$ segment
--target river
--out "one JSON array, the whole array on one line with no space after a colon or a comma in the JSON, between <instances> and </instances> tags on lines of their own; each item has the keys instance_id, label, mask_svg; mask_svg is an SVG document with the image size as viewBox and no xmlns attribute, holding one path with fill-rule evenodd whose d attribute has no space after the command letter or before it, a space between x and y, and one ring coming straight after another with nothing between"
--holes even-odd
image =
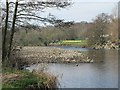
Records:
<instances>
[{"instance_id":1,"label":"river","mask_svg":"<svg viewBox=\"0 0 120 90\"><path fill-rule=\"evenodd\" d=\"M62 48L70 50L78 50L85 53L85 51L87 55L95 61L99 61L101 62L89 63L78 63L78 66L75 65L77 64L61 64L51 63L47 65L47 72L51 73L52 74L57 76L58 77L59 87L62 88L118 88L118 51L116 50L95 50L84 48L80 48L67 46L63 46L58 48ZM40 66L43 66L40 64L35 64L37 65L33 65L28 68L26 68L30 70L37 69L39 70Z\"/></svg>"}]
</instances>

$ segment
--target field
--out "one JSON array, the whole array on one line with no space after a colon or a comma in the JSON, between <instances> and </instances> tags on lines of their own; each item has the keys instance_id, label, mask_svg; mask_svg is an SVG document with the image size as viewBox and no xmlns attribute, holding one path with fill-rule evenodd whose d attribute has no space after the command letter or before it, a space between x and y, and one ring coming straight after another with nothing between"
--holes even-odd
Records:
<instances>
[{"instance_id":1,"label":"field","mask_svg":"<svg viewBox=\"0 0 120 90\"><path fill-rule=\"evenodd\" d=\"M87 41L85 40L64 40L60 41L52 44L63 45L69 45L72 46L70 45L77 46L86 46L87 45Z\"/></svg>"}]
</instances>

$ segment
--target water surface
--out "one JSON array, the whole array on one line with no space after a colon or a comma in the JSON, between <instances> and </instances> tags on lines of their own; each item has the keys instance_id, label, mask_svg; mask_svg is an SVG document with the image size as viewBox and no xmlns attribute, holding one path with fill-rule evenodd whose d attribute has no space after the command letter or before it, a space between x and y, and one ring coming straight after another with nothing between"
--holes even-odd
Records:
<instances>
[{"instance_id":1,"label":"water surface","mask_svg":"<svg viewBox=\"0 0 120 90\"><path fill-rule=\"evenodd\" d=\"M118 51L116 50L94 50L83 48L69 47L65 46L67 47L60 47L58 48L62 48L70 50L77 50L85 52L87 52L87 54L88 56L96 61L102 61L104 62L94 63L77 63L78 65L77 67L76 64L56 64L51 63L47 65L48 72L54 75L58 76L58 80L60 84L60 86L58 87L65 88L118 88ZM29 68L30 70L35 69L40 69L41 64L37 65L33 65Z\"/></svg>"}]
</instances>

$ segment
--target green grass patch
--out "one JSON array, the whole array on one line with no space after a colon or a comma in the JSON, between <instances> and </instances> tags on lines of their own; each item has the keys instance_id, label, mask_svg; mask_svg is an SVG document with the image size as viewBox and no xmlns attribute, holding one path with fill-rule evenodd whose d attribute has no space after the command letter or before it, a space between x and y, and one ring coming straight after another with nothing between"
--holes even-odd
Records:
<instances>
[{"instance_id":1,"label":"green grass patch","mask_svg":"<svg viewBox=\"0 0 120 90\"><path fill-rule=\"evenodd\" d=\"M57 42L57 44L66 45L87 45L87 40L65 40Z\"/></svg>"},{"instance_id":2,"label":"green grass patch","mask_svg":"<svg viewBox=\"0 0 120 90\"><path fill-rule=\"evenodd\" d=\"M6 69L4 70L3 71L3 83L2 87L3 89L1 90L7 90L12 88L14 89L18 88L16 89L22 90L26 88L27 87L32 86L34 88L43 88L48 87L46 86L52 87L57 84L56 83L56 82L55 78L56 79L55 77L42 72L36 73L38 72L31 72L24 70L7 69ZM16 74L16 78L15 76Z\"/></svg>"}]
</instances>

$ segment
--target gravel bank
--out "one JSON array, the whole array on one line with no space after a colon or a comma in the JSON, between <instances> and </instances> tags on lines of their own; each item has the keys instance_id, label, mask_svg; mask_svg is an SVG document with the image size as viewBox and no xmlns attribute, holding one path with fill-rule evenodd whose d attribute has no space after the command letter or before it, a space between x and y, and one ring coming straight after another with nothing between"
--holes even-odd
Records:
<instances>
[{"instance_id":1,"label":"gravel bank","mask_svg":"<svg viewBox=\"0 0 120 90\"><path fill-rule=\"evenodd\" d=\"M38 46L40 47L24 47L19 51L16 50L15 54L16 53L15 57L16 55L16 58L21 58L21 60L24 60L30 63L74 63L78 62L85 63L93 63L93 60L89 59L89 57L88 57L80 52L80 51L69 50L65 50L60 48L52 47L42 47Z\"/></svg>"}]
</instances>

